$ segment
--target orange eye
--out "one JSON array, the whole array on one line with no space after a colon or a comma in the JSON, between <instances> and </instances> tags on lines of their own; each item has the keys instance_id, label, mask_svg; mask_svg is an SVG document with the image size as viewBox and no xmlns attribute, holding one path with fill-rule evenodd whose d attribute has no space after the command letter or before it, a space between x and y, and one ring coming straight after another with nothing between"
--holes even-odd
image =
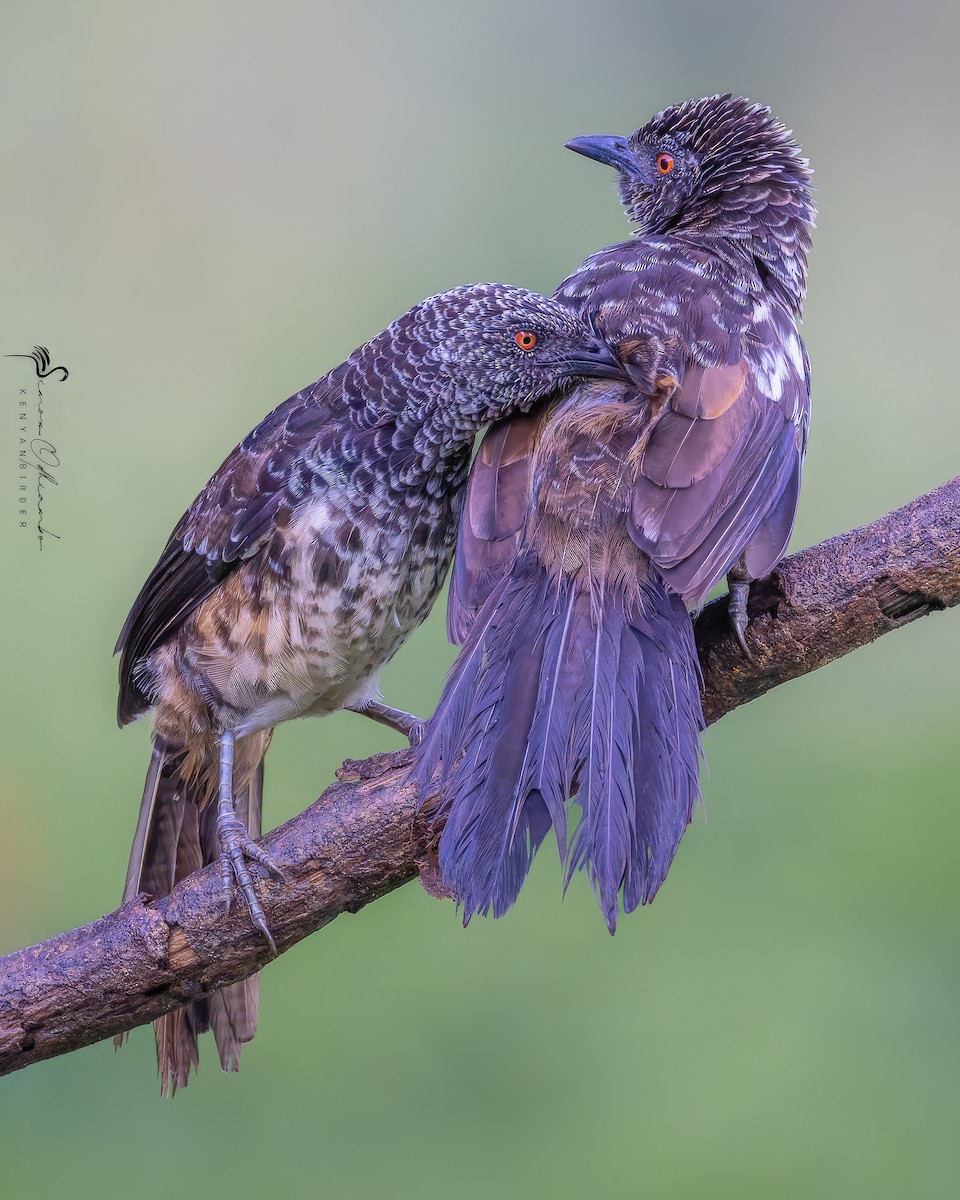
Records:
<instances>
[{"instance_id":1,"label":"orange eye","mask_svg":"<svg viewBox=\"0 0 960 1200\"><path fill-rule=\"evenodd\" d=\"M675 163L674 157L667 153L662 153L657 156L656 164L659 173L663 175L669 174L674 167Z\"/></svg>"},{"instance_id":2,"label":"orange eye","mask_svg":"<svg viewBox=\"0 0 960 1200\"><path fill-rule=\"evenodd\" d=\"M515 334L515 342L523 351L529 351L533 349L537 343L537 335L529 331L520 331Z\"/></svg>"}]
</instances>

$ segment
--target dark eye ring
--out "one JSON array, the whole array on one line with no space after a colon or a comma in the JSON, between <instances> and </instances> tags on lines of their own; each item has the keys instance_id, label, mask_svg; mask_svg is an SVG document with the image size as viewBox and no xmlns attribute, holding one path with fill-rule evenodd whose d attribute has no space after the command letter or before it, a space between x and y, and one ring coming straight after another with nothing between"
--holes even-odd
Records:
<instances>
[{"instance_id":1,"label":"dark eye ring","mask_svg":"<svg viewBox=\"0 0 960 1200\"><path fill-rule=\"evenodd\" d=\"M515 333L515 341L522 351L530 351L537 345L537 335L531 331L522 330Z\"/></svg>"},{"instance_id":2,"label":"dark eye ring","mask_svg":"<svg viewBox=\"0 0 960 1200\"><path fill-rule=\"evenodd\" d=\"M665 152L658 155L656 161L658 172L662 175L669 174L673 169L675 164L675 160L673 156Z\"/></svg>"}]
</instances>

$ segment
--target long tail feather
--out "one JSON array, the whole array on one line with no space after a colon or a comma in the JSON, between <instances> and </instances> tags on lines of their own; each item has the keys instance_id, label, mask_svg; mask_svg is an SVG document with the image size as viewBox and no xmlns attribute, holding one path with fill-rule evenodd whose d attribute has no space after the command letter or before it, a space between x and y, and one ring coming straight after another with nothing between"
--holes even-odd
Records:
<instances>
[{"instance_id":1,"label":"long tail feather","mask_svg":"<svg viewBox=\"0 0 960 1200\"><path fill-rule=\"evenodd\" d=\"M214 796L207 795L208 785L183 775L183 753L170 747L162 738L156 736L128 869L124 894L124 904L142 892L152 896L168 895L178 881L219 857ZM256 1029L260 979L254 976L224 988L157 1019L154 1023L162 1094L170 1096L187 1084L199 1061L198 1036L212 1029L223 1069L238 1070L241 1045L253 1038ZM237 810L254 839L261 835L263 762L262 757L247 787L237 798Z\"/></svg>"},{"instance_id":2,"label":"long tail feather","mask_svg":"<svg viewBox=\"0 0 960 1200\"><path fill-rule=\"evenodd\" d=\"M652 900L665 877L698 799L699 734L703 727L697 662L690 617L679 598L669 596L657 580L632 593L617 584L598 598L574 576L552 577L533 556L521 557L487 600L451 674L426 738L419 748L414 773L434 812L446 818L439 844L440 873L463 907L465 923L475 913L502 915L515 900L536 851L553 825L569 877L580 868L588 874L612 933L620 906L625 912ZM567 850L567 802L574 795L582 817Z\"/></svg>"},{"instance_id":3,"label":"long tail feather","mask_svg":"<svg viewBox=\"0 0 960 1200\"><path fill-rule=\"evenodd\" d=\"M223 1071L239 1071L240 1052L243 1044L252 1040L256 1032L259 1001L259 974L255 974L211 994L207 999L207 1027L212 1029ZM249 785L236 804L237 813L244 822L251 838L255 840L261 836L262 812L263 765L262 759ZM220 853L216 832L216 806L210 805L201 815L200 827L204 858L211 862Z\"/></svg>"}]
</instances>

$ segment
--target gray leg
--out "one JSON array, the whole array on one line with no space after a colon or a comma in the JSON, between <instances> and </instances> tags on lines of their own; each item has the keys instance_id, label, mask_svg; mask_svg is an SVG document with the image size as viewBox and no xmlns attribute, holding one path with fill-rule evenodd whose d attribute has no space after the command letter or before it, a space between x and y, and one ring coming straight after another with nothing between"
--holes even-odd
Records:
<instances>
[{"instance_id":1,"label":"gray leg","mask_svg":"<svg viewBox=\"0 0 960 1200\"><path fill-rule=\"evenodd\" d=\"M413 747L417 746L422 740L426 732L427 722L401 710L394 708L373 700L360 702L347 706L348 710L367 717L394 730L407 738Z\"/></svg>"},{"instance_id":2,"label":"gray leg","mask_svg":"<svg viewBox=\"0 0 960 1200\"><path fill-rule=\"evenodd\" d=\"M745 656L752 661L753 656L746 642L745 633L748 626L747 603L752 579L747 571L743 558L726 574L729 593L728 606L728 619L733 632Z\"/></svg>"},{"instance_id":3,"label":"gray leg","mask_svg":"<svg viewBox=\"0 0 960 1200\"><path fill-rule=\"evenodd\" d=\"M229 913L235 885L244 897L253 925L262 933L276 953L276 948L261 905L257 897L246 860L255 860L276 876L283 878L282 873L274 861L251 839L243 822L236 814L233 789L233 774L235 734L227 730L218 739L220 765L217 819L217 830L221 852L220 864L221 894L225 909Z\"/></svg>"}]
</instances>

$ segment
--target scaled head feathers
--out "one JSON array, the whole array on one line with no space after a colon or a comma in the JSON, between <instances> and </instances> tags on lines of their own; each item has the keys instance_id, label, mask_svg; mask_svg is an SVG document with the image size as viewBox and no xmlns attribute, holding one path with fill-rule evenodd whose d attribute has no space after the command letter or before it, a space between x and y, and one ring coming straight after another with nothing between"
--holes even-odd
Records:
<instances>
[{"instance_id":1,"label":"scaled head feathers","mask_svg":"<svg viewBox=\"0 0 960 1200\"><path fill-rule=\"evenodd\" d=\"M661 235L722 237L738 243L753 256L765 277L793 308L800 310L806 279L806 261L815 214L811 193L811 171L791 133L765 107L728 95L716 95L675 105L661 111L629 137L580 137L567 144L571 149L615 167L620 172L619 189L624 209L643 235Z\"/></svg>"}]
</instances>

